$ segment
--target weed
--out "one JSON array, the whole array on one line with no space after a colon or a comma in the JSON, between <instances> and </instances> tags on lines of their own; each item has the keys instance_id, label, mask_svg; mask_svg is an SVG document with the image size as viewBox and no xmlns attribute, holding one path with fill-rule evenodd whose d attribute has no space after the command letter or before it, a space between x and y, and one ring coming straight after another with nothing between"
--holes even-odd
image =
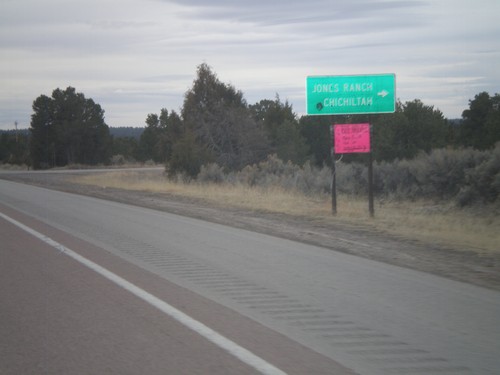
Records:
<instances>
[{"instance_id":1,"label":"weed","mask_svg":"<svg viewBox=\"0 0 500 375\"><path fill-rule=\"evenodd\" d=\"M323 191L312 194L309 190L307 194L297 188L301 184L295 183L292 189L282 187L283 180L275 176L261 177L258 169L245 171L241 176L232 178L229 182L204 182L194 181L186 182L181 179L176 181L169 180L160 171L111 171L75 177L75 182L99 186L166 194L200 200L219 207L228 207L239 208L257 212L274 212L330 222L344 222L369 225L379 230L406 237L451 245L455 248L480 249L484 251L498 251L500 218L492 211L459 208L449 202L437 204L429 199L398 200L383 198L376 200L375 219L369 219L367 198L359 195L340 193L338 199L338 214L333 218L331 214L330 196ZM279 164L271 167L278 171L293 167ZM252 176L253 184L244 180ZM261 185L254 183L262 179L265 183ZM272 179L277 184L271 184Z\"/></svg>"}]
</instances>

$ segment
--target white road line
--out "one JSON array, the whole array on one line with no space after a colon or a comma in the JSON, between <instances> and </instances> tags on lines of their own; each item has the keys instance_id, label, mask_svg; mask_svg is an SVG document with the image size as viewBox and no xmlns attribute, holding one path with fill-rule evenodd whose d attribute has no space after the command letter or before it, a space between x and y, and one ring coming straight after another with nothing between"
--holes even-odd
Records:
<instances>
[{"instance_id":1,"label":"white road line","mask_svg":"<svg viewBox=\"0 0 500 375\"><path fill-rule=\"evenodd\" d=\"M143 300L215 344L248 365L256 369L263 374L270 375L286 375L286 373L261 358L198 321L185 314L179 310L119 276L78 254L65 246L0 212L0 217L13 224L61 252L77 261Z\"/></svg>"}]
</instances>

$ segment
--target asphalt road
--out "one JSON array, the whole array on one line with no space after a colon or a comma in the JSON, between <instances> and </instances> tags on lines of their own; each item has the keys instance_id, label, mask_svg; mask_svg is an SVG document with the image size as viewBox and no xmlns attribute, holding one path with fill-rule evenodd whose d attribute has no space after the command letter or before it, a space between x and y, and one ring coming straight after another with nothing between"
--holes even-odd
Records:
<instances>
[{"instance_id":1,"label":"asphalt road","mask_svg":"<svg viewBox=\"0 0 500 375\"><path fill-rule=\"evenodd\" d=\"M156 211L4 181L0 181L0 211L85 256L129 280L139 280L142 288L149 291L154 290L167 302L179 307L191 306L187 313L283 371L289 373L349 373L348 368L361 374L498 374L500 370L500 293L426 274L295 242ZM16 238L37 242L25 234L7 238L7 233L23 231L1 218L1 265L8 270L26 263L46 267L53 262L36 261L35 245L21 246ZM109 294L91 298L120 299L117 289L88 270L88 281L78 282L81 271L76 270L63 277L84 295L96 277L103 286L90 288ZM222 348L209 346L223 358L208 366L221 366L213 372L199 366L198 373L244 373L255 369L236 360ZM31 280L39 291L36 295L40 300L34 311L46 311L52 304L41 297L47 283L42 277L41 281ZM131 336L146 342L152 329L130 324ZM111 315L130 312L139 301L128 296ZM8 299L18 295L9 279L18 273L2 274L2 285L11 285L11 289L1 286ZM196 337L189 358L199 358L195 341L206 342ZM190 347L189 341L180 332L178 340L184 348ZM86 324L79 321L73 332L79 336ZM159 320L154 327L170 327L170 322ZM12 254L23 248L22 259L15 260ZM54 248L51 255L42 259L62 258ZM0 342L6 347L11 347L4 333ZM117 338L113 349L119 352L121 340ZM62 293L64 301L72 296L69 290ZM168 337L170 329L157 329ZM178 292L164 294L169 288ZM136 353L134 347L125 352Z\"/></svg>"}]
</instances>

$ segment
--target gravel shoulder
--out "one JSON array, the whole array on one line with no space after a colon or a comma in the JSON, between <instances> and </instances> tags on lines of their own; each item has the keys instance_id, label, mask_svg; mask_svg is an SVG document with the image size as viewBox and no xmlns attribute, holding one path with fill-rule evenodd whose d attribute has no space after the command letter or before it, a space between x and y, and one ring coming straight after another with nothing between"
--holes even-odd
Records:
<instances>
[{"instance_id":1,"label":"gravel shoulder","mask_svg":"<svg viewBox=\"0 0 500 375\"><path fill-rule=\"evenodd\" d=\"M376 231L371 227L321 221L302 217L224 207L198 200L189 199L164 193L154 193L133 191L76 184L70 180L75 174L88 173L80 171L58 173L0 172L0 178L88 196L130 204L209 221L314 245L398 266L425 272L443 277L500 291L500 253L484 253L469 249L455 248L399 237Z\"/></svg>"}]
</instances>

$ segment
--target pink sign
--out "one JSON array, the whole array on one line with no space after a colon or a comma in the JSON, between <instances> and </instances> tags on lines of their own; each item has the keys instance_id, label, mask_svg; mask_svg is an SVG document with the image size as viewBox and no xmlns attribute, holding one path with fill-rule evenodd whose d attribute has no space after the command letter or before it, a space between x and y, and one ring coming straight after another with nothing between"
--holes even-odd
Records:
<instances>
[{"instance_id":1,"label":"pink sign","mask_svg":"<svg viewBox=\"0 0 500 375\"><path fill-rule=\"evenodd\" d=\"M363 123L361 124L344 124L334 125L334 137L335 153L337 154L352 153L368 153L371 151L370 144L370 123Z\"/></svg>"}]
</instances>

